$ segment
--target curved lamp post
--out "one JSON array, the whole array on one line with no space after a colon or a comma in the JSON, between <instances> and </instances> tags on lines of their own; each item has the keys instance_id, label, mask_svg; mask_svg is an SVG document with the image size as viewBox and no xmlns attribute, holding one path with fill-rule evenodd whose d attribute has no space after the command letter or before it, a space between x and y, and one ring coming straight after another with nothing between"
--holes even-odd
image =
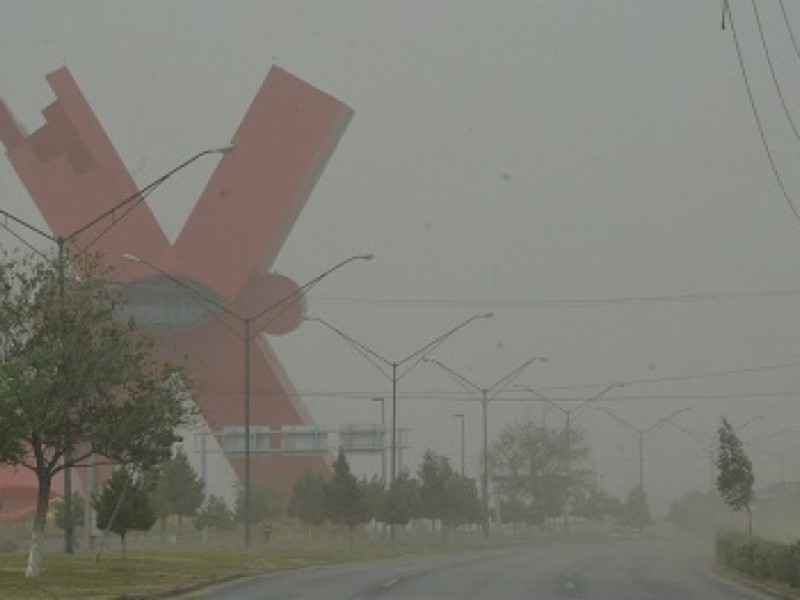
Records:
<instances>
[{"instance_id":1,"label":"curved lamp post","mask_svg":"<svg viewBox=\"0 0 800 600\"><path fill-rule=\"evenodd\" d=\"M66 256L66 246L81 235L111 216L112 221L104 231L82 248L81 252L85 251L107 231L122 220L114 218L117 212L124 209L131 210L149 194L177 173L202 157L211 154L226 154L232 150L232 145L203 150L181 163L158 178L88 221L86 223L65 235L56 236L2 209L0 213L7 221L1 225L23 243L31 247L28 243L7 226L9 220L40 236L56 244L57 251L60 305L63 312L64 292L64 263ZM70 554L74 553L74 522L73 517L71 468L65 465L64 472L65 553ZM71 460L70 451L65 456L65 463Z\"/></svg>"},{"instance_id":2,"label":"curved lamp post","mask_svg":"<svg viewBox=\"0 0 800 600\"><path fill-rule=\"evenodd\" d=\"M610 416L624 427L635 433L638 437L639 473L639 488L644 494L643 457L643 451L644 437L666 423L671 421L678 415L684 412L691 410L691 407L685 407L673 412L666 416L657 420L651 426L644 428L640 428L635 426L605 407L596 407Z\"/></svg>"},{"instance_id":3,"label":"curved lamp post","mask_svg":"<svg viewBox=\"0 0 800 600\"><path fill-rule=\"evenodd\" d=\"M396 361L389 360L321 318L308 317L304 320L321 324L335 333L349 344L379 370L386 377L392 381L392 425L390 482L394 483L396 476L397 434L396 421L396 414L397 386L399 379L406 375L425 358L425 356L458 331L474 321L491 318L494 313L486 313L473 316L401 359ZM414 361L402 374L398 375L398 368ZM381 364L391 369L391 375L384 371L377 363ZM390 523L390 538L394 540L394 525Z\"/></svg>"},{"instance_id":4,"label":"curved lamp post","mask_svg":"<svg viewBox=\"0 0 800 600\"><path fill-rule=\"evenodd\" d=\"M214 306L243 325L244 357L244 426L245 448L244 499L244 541L246 546L250 547L251 537L250 531L251 527L251 493L250 460L251 456L250 439L250 407L251 401L250 378L250 342L260 331L252 331L252 325L268 313L285 306L292 302L304 292L335 271L356 260L370 261L374 256L370 254L352 256L336 264L279 300L252 315L242 315L196 287L172 275L150 262L131 254L123 254L125 259L142 264L159 273L178 286L186 290L200 300Z\"/></svg>"},{"instance_id":5,"label":"curved lamp post","mask_svg":"<svg viewBox=\"0 0 800 600\"><path fill-rule=\"evenodd\" d=\"M457 413L452 415L453 417L460 420L461 434L461 476L463 480L465 477L465 413Z\"/></svg>"},{"instance_id":6,"label":"curved lamp post","mask_svg":"<svg viewBox=\"0 0 800 600\"><path fill-rule=\"evenodd\" d=\"M608 386L594 396L584 401L570 409L565 409L552 400L544 396L534 388L526 385L522 385L516 386L533 394L537 400L542 401L555 408L565 415L566 461L566 473L564 487L563 533L566 538L569 531L569 488L571 476L570 421L572 413L579 413L588 407L590 404L599 400L606 394L613 389L623 387L625 383L616 383Z\"/></svg>"},{"instance_id":7,"label":"curved lamp post","mask_svg":"<svg viewBox=\"0 0 800 600\"><path fill-rule=\"evenodd\" d=\"M483 420L483 463L482 490L483 514L482 533L485 538L489 536L488 475L488 402L493 399L504 390L531 364L536 361L547 362L547 357L534 357L513 370L487 388L482 388L454 370L437 360L425 360L435 364L446 372L469 391L478 395L482 406Z\"/></svg>"}]
</instances>

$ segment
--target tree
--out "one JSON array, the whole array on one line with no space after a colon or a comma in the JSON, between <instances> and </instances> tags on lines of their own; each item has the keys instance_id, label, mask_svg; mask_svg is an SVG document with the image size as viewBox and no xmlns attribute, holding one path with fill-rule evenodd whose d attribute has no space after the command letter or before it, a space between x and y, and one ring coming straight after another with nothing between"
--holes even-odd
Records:
<instances>
[{"instance_id":1,"label":"tree","mask_svg":"<svg viewBox=\"0 0 800 600\"><path fill-rule=\"evenodd\" d=\"M411 477L407 470L403 470L390 485L384 497L382 509L376 516L378 520L387 524L405 526L414 518L422 516L422 505L420 485L417 479Z\"/></svg>"},{"instance_id":2,"label":"tree","mask_svg":"<svg viewBox=\"0 0 800 600\"><path fill-rule=\"evenodd\" d=\"M446 527L451 528L466 524L483 522L483 507L479 497L476 481L462 476L458 473L452 472L447 481L446 494L449 500L449 509L444 512L443 523Z\"/></svg>"},{"instance_id":3,"label":"tree","mask_svg":"<svg viewBox=\"0 0 800 600\"><path fill-rule=\"evenodd\" d=\"M250 518L251 522L267 522L273 520L286 510L287 502L284 493L279 490L272 488L264 488L257 486L251 486L250 493ZM244 489L240 488L237 495L235 510L236 519L242 523L244 520Z\"/></svg>"},{"instance_id":4,"label":"tree","mask_svg":"<svg viewBox=\"0 0 800 600\"><path fill-rule=\"evenodd\" d=\"M149 479L149 499L162 525L162 534L165 529L167 518L172 515L177 515L180 529L182 522L182 518L193 516L203 503L204 497L203 489L204 485L202 480L189 463L186 455L182 449L178 449L173 456L162 463Z\"/></svg>"},{"instance_id":5,"label":"tree","mask_svg":"<svg viewBox=\"0 0 800 600\"><path fill-rule=\"evenodd\" d=\"M177 438L175 428L189 419L185 380L173 366L159 364L150 358L151 341L132 321L122 322L114 317L118 298L107 284L108 278L99 268L97 260L83 257L70 261L31 255L23 257L0 256L0 415L0 462L24 466L34 472L38 481L37 509L34 521L26 577L37 577L41 569L43 541L52 480L63 468L84 465L92 454L114 464L135 465L144 471L168 457Z\"/></svg>"},{"instance_id":6,"label":"tree","mask_svg":"<svg viewBox=\"0 0 800 600\"><path fill-rule=\"evenodd\" d=\"M133 475L124 467L115 469L99 496L93 500L92 505L96 512L97 524L100 529L112 531L121 537L122 557L127 558L126 545L126 533L131 530L148 531L153 527L157 519L154 509L150 504L148 495L141 478Z\"/></svg>"},{"instance_id":7,"label":"tree","mask_svg":"<svg viewBox=\"0 0 800 600\"><path fill-rule=\"evenodd\" d=\"M326 519L324 493L324 480L318 472L307 469L302 476L294 485L288 508L289 514L297 518L308 526L309 536L312 526L321 525Z\"/></svg>"},{"instance_id":8,"label":"tree","mask_svg":"<svg viewBox=\"0 0 800 600\"><path fill-rule=\"evenodd\" d=\"M199 530L210 529L220 531L229 531L235 529L235 515L228 507L223 498L215 495L210 495L205 503L195 514L193 521L195 527Z\"/></svg>"},{"instance_id":9,"label":"tree","mask_svg":"<svg viewBox=\"0 0 800 600\"><path fill-rule=\"evenodd\" d=\"M580 515L590 520L599 521L607 518L616 519L621 519L624 511L624 505L619 499L611 496L602 490L597 488L592 488L576 512Z\"/></svg>"},{"instance_id":10,"label":"tree","mask_svg":"<svg viewBox=\"0 0 800 600\"><path fill-rule=\"evenodd\" d=\"M356 478L350 471L344 452L340 449L337 459L334 463L334 475L331 481L326 483L324 487L324 499L326 514L332 523L344 525L348 527L351 546L355 527L369 521L369 508L366 496L366 491Z\"/></svg>"},{"instance_id":11,"label":"tree","mask_svg":"<svg viewBox=\"0 0 800 600\"><path fill-rule=\"evenodd\" d=\"M433 527L437 521L442 521L445 517L448 506L449 499L446 491L448 479L453 471L446 456L438 454L429 449L424 453L422 462L418 470L418 476L420 483L420 495L422 516L430 519Z\"/></svg>"},{"instance_id":12,"label":"tree","mask_svg":"<svg viewBox=\"0 0 800 600\"><path fill-rule=\"evenodd\" d=\"M419 470L420 492L422 515L434 522L438 520L442 525L442 532L462 524L481 520L482 510L474 481L466 479L454 471L447 457L428 450L424 455Z\"/></svg>"},{"instance_id":13,"label":"tree","mask_svg":"<svg viewBox=\"0 0 800 600\"><path fill-rule=\"evenodd\" d=\"M718 468L717 489L724 502L735 511L745 509L748 516L748 533L752 537L752 516L751 505L754 495L753 489L755 480L751 461L744 451L742 443L727 420L723 417L718 432L719 443L718 454L716 463Z\"/></svg>"},{"instance_id":14,"label":"tree","mask_svg":"<svg viewBox=\"0 0 800 600\"><path fill-rule=\"evenodd\" d=\"M85 502L83 496L76 492L73 492L72 499L73 519L75 523L82 523L84 520L85 512ZM65 503L61 499L55 505L55 524L59 529L64 529L66 525Z\"/></svg>"},{"instance_id":15,"label":"tree","mask_svg":"<svg viewBox=\"0 0 800 600\"><path fill-rule=\"evenodd\" d=\"M650 524L652 520L645 491L640 486L635 486L629 493L622 508L621 519L625 525L638 528L641 533L642 529Z\"/></svg>"},{"instance_id":16,"label":"tree","mask_svg":"<svg viewBox=\"0 0 800 600\"><path fill-rule=\"evenodd\" d=\"M564 492L568 490L571 507L581 507L591 489L592 471L589 465L589 452L583 430L572 426L569 439L569 478L566 471L567 444L564 430L536 424L531 421L513 423L502 430L490 453L491 470L496 474L497 487L503 519L517 518L528 524L541 524L546 519L563 515L567 498Z\"/></svg>"}]
</instances>

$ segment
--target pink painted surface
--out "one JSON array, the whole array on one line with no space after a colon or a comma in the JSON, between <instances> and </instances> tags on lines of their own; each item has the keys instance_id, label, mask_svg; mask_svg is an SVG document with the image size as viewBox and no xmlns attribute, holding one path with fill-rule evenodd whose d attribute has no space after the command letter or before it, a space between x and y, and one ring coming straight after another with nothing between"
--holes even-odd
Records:
<instances>
[{"instance_id":1,"label":"pink painted surface","mask_svg":"<svg viewBox=\"0 0 800 600\"><path fill-rule=\"evenodd\" d=\"M234 150L223 156L174 245L170 244L146 203L140 203L112 228L110 218L75 237L76 250L91 244L92 249L103 253L119 280L130 282L153 277L154 272L146 266L121 260L121 253L133 253L171 274L202 285L243 318L254 315L298 288L289 278L268 273L353 113L346 105L279 68L272 67L233 137ZM54 235L69 238L76 230L137 191L137 187L68 70L63 67L46 77L57 99L41 112L46 122L29 136L16 121L8 108L0 100L0 136L10 161ZM237 319L201 321L179 330L157 333L159 356L184 365L195 383L198 406L214 430L243 424L243 325ZM271 426L311 424L309 413L263 335L251 343L251 424ZM254 480L269 484L276 480L289 485L307 466L328 469L326 459L255 455L252 462ZM253 330L282 335L295 329L303 319L305 303L301 293L297 302L277 318L269 313L253 325ZM231 461L237 473L244 473L241 459Z\"/></svg>"}]
</instances>

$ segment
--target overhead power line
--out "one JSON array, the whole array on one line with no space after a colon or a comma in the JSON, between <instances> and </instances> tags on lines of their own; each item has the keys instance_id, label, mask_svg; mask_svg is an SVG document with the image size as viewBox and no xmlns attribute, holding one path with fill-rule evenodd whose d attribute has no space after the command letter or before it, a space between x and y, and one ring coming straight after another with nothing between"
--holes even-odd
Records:
<instances>
[{"instance_id":1,"label":"overhead power line","mask_svg":"<svg viewBox=\"0 0 800 600\"><path fill-rule=\"evenodd\" d=\"M428 308L433 307L488 307L513 309L559 307L571 307L582 308L594 306L621 305L649 305L690 303L787 297L800 295L800 289L786 289L760 290L754 291L641 296L594 298L493 299L419 298L376 298L353 296L320 296L312 298L315 303L334 305L369 305L382 307L415 306Z\"/></svg>"},{"instance_id":2,"label":"overhead power line","mask_svg":"<svg viewBox=\"0 0 800 600\"><path fill-rule=\"evenodd\" d=\"M751 0L757 26L762 45L772 79L784 113L788 121L796 139L800 142L800 134L786 102L774 65L758 8L755 0Z\"/></svg>"},{"instance_id":3,"label":"overhead power line","mask_svg":"<svg viewBox=\"0 0 800 600\"><path fill-rule=\"evenodd\" d=\"M789 18L786 9L785 5L784 0L779 0L779 2L784 22L785 22L789 36L796 54L800 60L800 49Z\"/></svg>"},{"instance_id":4,"label":"overhead power line","mask_svg":"<svg viewBox=\"0 0 800 600\"><path fill-rule=\"evenodd\" d=\"M766 156L772 172L782 196L797 222L800 223L800 213L791 198L778 168L771 148L769 144L754 96L750 80L744 60L739 38L737 33L733 7L726 3L728 17L730 22L732 35L742 76L749 102L764 150ZM755 0L751 1L755 10Z\"/></svg>"}]
</instances>

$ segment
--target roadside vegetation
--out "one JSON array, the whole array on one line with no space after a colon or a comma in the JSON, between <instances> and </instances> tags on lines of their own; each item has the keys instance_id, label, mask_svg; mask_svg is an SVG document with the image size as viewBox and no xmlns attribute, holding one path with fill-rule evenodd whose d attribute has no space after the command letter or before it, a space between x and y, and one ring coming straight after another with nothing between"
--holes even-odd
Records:
<instances>
[{"instance_id":1,"label":"roadside vegetation","mask_svg":"<svg viewBox=\"0 0 800 600\"><path fill-rule=\"evenodd\" d=\"M331 477L307 471L291 490L275 490L255 481L246 503L243 489L234 490L235 500L205 494L203 482L188 462L174 431L192 418L189 383L174 366L156 363L150 356L151 339L133 322L118 319L116 295L97 259L86 257L5 256L0 259L0 319L6 324L0 345L0 462L35 472L39 486L37 513L24 530L0 526L0 587L2 598L102 598L206 583L252 573L414 553L487 549L562 537L561 519L582 523L570 535L606 535L621 528L639 531L651 521L645 491L633 488L625 501L610 496L597 486L584 434L578 427L569 432L525 422L506 428L488 452L494 499L488 512L476 481L455 470L447 457L428 450L415 473L404 469L390 482L355 477L343 452L335 460ZM71 519L63 501L50 498L53 479L74 466L96 475L97 489L85 496L71 494ZM80 546L76 554L62 554L64 530L70 528ZM248 520L255 532L253 549L243 550L242 526Z\"/></svg>"},{"instance_id":2,"label":"roadside vegetation","mask_svg":"<svg viewBox=\"0 0 800 600\"><path fill-rule=\"evenodd\" d=\"M136 487L147 471L154 469L172 452L176 428L189 420L188 383L177 368L154 361L150 356L151 339L131 321L117 319L117 296L98 258L82 254L70 259L64 251L55 256L4 254L0 257L0 321L3 325L0 340L0 462L32 471L38 482L37 509L33 525L25 575L32 578L38 577L42 569L44 534L54 478L69 469L99 464L113 465L126 472L125 479ZM113 509L107 525L113 527Z\"/></svg>"}]
</instances>

